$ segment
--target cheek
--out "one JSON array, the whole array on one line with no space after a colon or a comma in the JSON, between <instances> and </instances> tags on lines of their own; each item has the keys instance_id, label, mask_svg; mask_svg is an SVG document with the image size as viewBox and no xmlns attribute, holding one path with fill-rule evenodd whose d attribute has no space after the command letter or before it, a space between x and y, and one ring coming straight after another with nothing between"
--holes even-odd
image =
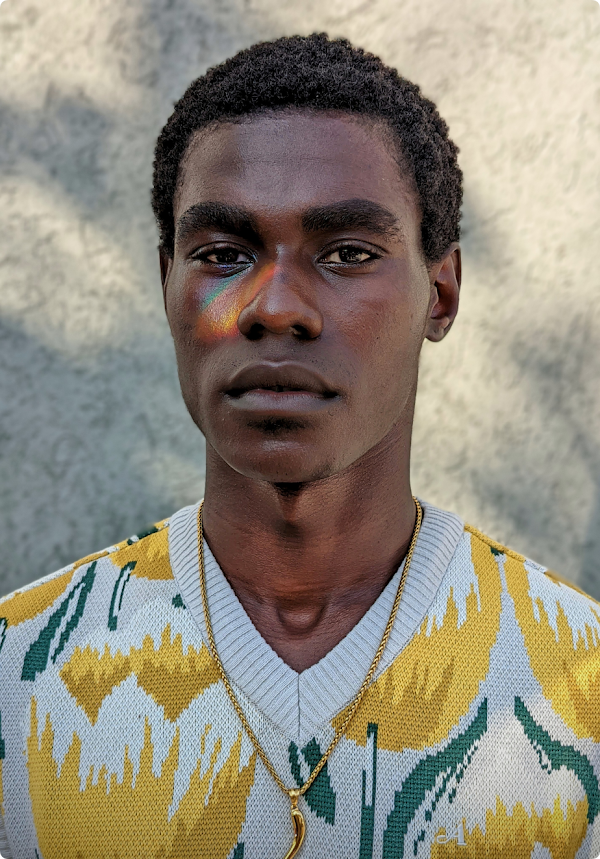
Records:
<instances>
[{"instance_id":1,"label":"cheek","mask_svg":"<svg viewBox=\"0 0 600 859\"><path fill-rule=\"evenodd\" d=\"M203 342L214 342L239 336L238 320L241 313L256 297L265 283L273 277L274 265L268 265L254 276L249 277L244 272L236 274L224 279L210 291L199 290L194 294L191 312L196 315L195 328L196 337Z\"/></svg>"},{"instance_id":2,"label":"cheek","mask_svg":"<svg viewBox=\"0 0 600 859\"><path fill-rule=\"evenodd\" d=\"M195 295L192 312L195 316L195 335L200 341L210 342L232 337L237 333L237 321L243 306L243 291L236 287L240 274L225 279L206 295L202 292Z\"/></svg>"},{"instance_id":3,"label":"cheek","mask_svg":"<svg viewBox=\"0 0 600 859\"><path fill-rule=\"evenodd\" d=\"M360 353L360 361L364 369L363 382L369 397L377 395L381 402L387 399L395 401L407 390L412 389L416 381L419 357L422 345L428 304L427 298L408 290L395 290L388 300L370 302L355 317L354 330L351 336Z\"/></svg>"}]
</instances>

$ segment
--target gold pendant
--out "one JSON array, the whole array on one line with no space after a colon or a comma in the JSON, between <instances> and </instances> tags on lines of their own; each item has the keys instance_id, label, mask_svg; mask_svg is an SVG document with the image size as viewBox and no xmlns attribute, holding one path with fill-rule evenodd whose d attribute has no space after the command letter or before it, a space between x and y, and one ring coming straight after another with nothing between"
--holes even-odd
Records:
<instances>
[{"instance_id":1,"label":"gold pendant","mask_svg":"<svg viewBox=\"0 0 600 859\"><path fill-rule=\"evenodd\" d=\"M298 808L298 799L300 794L300 790L290 790L289 793L291 804L291 814L292 824L294 831L294 838L291 846L283 859L293 859L297 854L302 846L305 834L305 821L302 813Z\"/></svg>"}]
</instances>

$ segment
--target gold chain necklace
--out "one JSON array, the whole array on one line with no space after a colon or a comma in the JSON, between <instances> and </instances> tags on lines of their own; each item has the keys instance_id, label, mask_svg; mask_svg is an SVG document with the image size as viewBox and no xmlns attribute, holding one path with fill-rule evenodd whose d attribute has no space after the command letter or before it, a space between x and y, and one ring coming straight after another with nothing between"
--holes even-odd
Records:
<instances>
[{"instance_id":1,"label":"gold chain necklace","mask_svg":"<svg viewBox=\"0 0 600 859\"><path fill-rule=\"evenodd\" d=\"M228 695L245 731L266 768L280 789L289 796L291 807L291 818L293 829L293 843L283 859L293 859L301 848L305 833L305 819L298 807L298 798L308 791L327 762L331 754L344 734L362 699L374 675L389 638L397 613L422 521L422 508L418 500L413 496L417 511L416 522L392 609L380 643L367 674L341 726L337 728L334 736L327 749L301 788L297 789L288 789L269 760L247 720L231 686L218 653L212 629L206 592L206 580L204 559L202 512L203 502L199 505L198 516L198 544L201 592L205 624L211 652Z\"/></svg>"}]
</instances>

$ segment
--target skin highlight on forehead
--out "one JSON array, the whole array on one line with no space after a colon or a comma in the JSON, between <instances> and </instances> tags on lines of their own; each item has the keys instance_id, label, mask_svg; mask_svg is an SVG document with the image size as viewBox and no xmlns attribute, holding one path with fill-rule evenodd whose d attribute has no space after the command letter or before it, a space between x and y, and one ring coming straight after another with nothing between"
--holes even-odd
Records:
<instances>
[{"instance_id":1,"label":"skin highlight on forehead","mask_svg":"<svg viewBox=\"0 0 600 859\"><path fill-rule=\"evenodd\" d=\"M268 263L237 290L235 283L247 273L242 271L223 279L201 302L196 327L196 335L203 340L212 342L222 339L235 337L239 332L237 323L242 310L251 303L266 283L273 277L276 267L274 263Z\"/></svg>"}]
</instances>

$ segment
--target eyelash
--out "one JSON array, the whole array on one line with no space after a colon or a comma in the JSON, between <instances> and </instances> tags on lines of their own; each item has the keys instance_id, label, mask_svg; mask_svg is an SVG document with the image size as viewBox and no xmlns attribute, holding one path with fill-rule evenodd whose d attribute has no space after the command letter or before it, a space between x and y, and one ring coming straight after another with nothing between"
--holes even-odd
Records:
<instances>
[{"instance_id":1,"label":"eyelash","mask_svg":"<svg viewBox=\"0 0 600 859\"><path fill-rule=\"evenodd\" d=\"M254 260L252 256L248 251L237 248L233 245L220 245L222 246L212 247L205 249L200 249L191 254L191 259L202 262L207 265L216 266L220 268L245 265ZM223 253L221 254L231 253L242 254L250 259L238 262L222 263L214 262L208 259L209 255Z\"/></svg>"},{"instance_id":2,"label":"eyelash","mask_svg":"<svg viewBox=\"0 0 600 859\"><path fill-rule=\"evenodd\" d=\"M381 255L372 250L362 247L358 244L344 243L336 247L329 249L326 253L321 256L320 261L335 253L339 253L346 250L352 251L356 251L361 254L368 254L368 259L357 262L349 262L327 263L325 264L332 266L356 266L365 265L381 258Z\"/></svg>"},{"instance_id":3,"label":"eyelash","mask_svg":"<svg viewBox=\"0 0 600 859\"><path fill-rule=\"evenodd\" d=\"M232 245L221 245L221 246L198 250L191 254L191 259L222 269L246 265L256 260L247 250L243 250ZM323 263L326 265L339 267L344 266L355 267L365 265L381 258L381 254L363 247L357 244L346 242L328 250L318 258L318 262L322 262L327 257L345 250L356 251L361 254L368 254L368 259L357 262L339 262ZM214 262L208 259L209 255L221 253L225 254L231 252L247 256L249 259L236 262Z\"/></svg>"}]
</instances>

